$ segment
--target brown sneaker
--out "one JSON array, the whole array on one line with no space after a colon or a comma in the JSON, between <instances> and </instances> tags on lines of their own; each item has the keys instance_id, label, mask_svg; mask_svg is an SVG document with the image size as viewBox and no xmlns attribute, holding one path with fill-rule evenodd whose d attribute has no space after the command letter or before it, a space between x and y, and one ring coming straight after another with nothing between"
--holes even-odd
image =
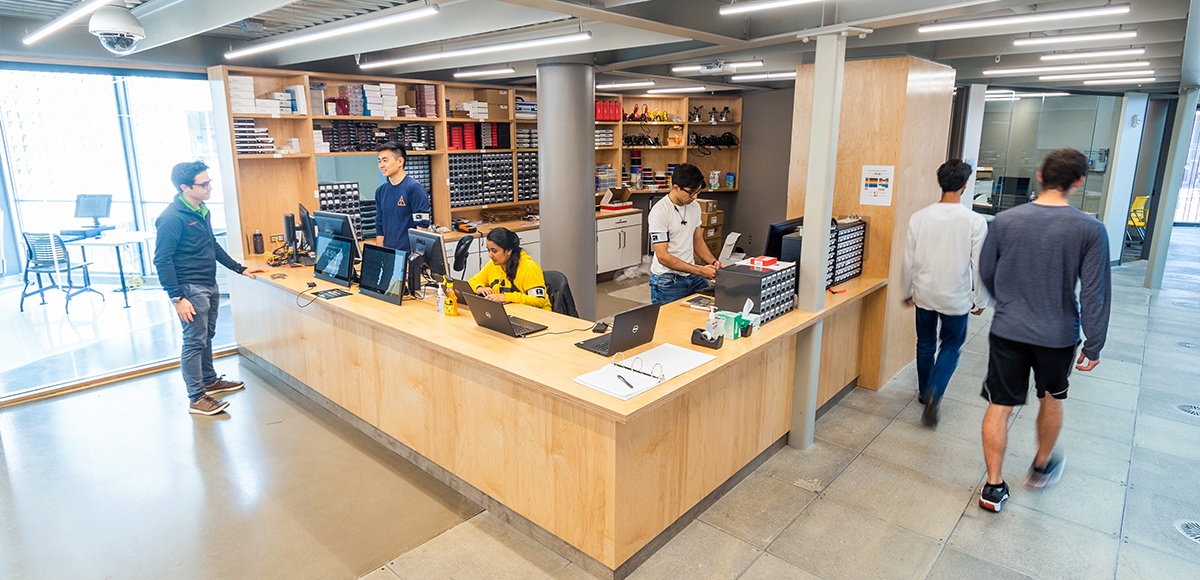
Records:
<instances>
[{"instance_id":1,"label":"brown sneaker","mask_svg":"<svg viewBox=\"0 0 1200 580\"><path fill-rule=\"evenodd\" d=\"M223 380L223 375L221 376L211 385L205 386L205 391L206 395L212 395L240 390L244 388L244 382L238 381L235 382Z\"/></svg>"},{"instance_id":2,"label":"brown sneaker","mask_svg":"<svg viewBox=\"0 0 1200 580\"><path fill-rule=\"evenodd\" d=\"M214 415L223 411L229 404L228 402L220 401L213 398L206 394L197 401L193 403L189 406L189 412L194 414L207 415Z\"/></svg>"}]
</instances>

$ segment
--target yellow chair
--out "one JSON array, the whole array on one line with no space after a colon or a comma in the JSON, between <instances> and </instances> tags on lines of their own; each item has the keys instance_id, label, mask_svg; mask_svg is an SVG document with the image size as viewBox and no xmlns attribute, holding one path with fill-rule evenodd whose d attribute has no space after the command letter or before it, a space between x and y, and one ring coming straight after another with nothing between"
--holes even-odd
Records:
<instances>
[{"instance_id":1,"label":"yellow chair","mask_svg":"<svg viewBox=\"0 0 1200 580\"><path fill-rule=\"evenodd\" d=\"M1145 229L1147 226L1147 214L1148 210L1146 207L1150 198L1149 196L1139 196L1134 199L1132 205L1129 215L1127 226L1133 228L1139 235L1138 243L1144 242L1145 237ZM1132 237L1127 230L1126 234L1127 240L1127 245L1133 241Z\"/></svg>"}]
</instances>

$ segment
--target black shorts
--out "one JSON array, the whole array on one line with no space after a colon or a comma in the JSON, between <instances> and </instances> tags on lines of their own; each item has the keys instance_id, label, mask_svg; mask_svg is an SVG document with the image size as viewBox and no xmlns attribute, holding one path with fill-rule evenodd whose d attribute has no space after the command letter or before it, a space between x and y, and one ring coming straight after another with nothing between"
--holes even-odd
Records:
<instances>
[{"instance_id":1,"label":"black shorts","mask_svg":"<svg viewBox=\"0 0 1200 580\"><path fill-rule=\"evenodd\" d=\"M1067 399L1068 378L1074 365L1077 344L1069 347L1051 348L1010 340L989 333L989 358L987 376L983 383L981 396L993 404L1005 406L1015 406L1025 404L1029 387L1030 370L1034 373L1038 399L1043 398L1048 393L1055 399Z\"/></svg>"}]
</instances>

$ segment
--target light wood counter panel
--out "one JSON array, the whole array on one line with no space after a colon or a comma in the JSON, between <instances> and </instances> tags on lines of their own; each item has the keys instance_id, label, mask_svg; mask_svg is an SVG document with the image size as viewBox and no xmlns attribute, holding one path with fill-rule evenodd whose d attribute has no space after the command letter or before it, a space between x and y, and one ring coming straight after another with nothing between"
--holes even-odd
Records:
<instances>
[{"instance_id":1,"label":"light wood counter panel","mask_svg":"<svg viewBox=\"0 0 1200 580\"><path fill-rule=\"evenodd\" d=\"M575 383L574 377L605 365L606 359L578 349L573 342L592 336L588 322L521 305L508 305L511 313L548 325L549 330L520 340L477 327L467 311L453 318L435 313L432 301L406 301L402 307L357 294L328 301L297 296L313 278L308 268L273 268L256 280L232 278L234 322L240 346L610 568L614 570L789 430L795 334L823 316L854 312L863 297L883 288L885 280L858 278L844 285L848 292L831 297L828 309L820 314L794 312L769 323L749 338L726 342L713 361L628 401L621 401ZM706 313L673 304L662 307L655 341L630 352L635 355L665 342L690 347L690 331L702 325ZM270 273L288 273L287 279L270 280ZM582 332L553 335L576 328ZM332 285L318 281L318 290Z\"/></svg>"}]
</instances>

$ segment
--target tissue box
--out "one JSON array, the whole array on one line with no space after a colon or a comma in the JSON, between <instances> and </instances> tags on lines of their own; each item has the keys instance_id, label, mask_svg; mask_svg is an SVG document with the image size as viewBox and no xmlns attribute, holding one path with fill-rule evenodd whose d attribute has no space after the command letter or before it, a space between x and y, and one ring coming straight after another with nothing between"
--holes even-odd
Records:
<instances>
[{"instance_id":1,"label":"tissue box","mask_svg":"<svg viewBox=\"0 0 1200 580\"><path fill-rule=\"evenodd\" d=\"M721 333L727 340L735 340L740 337L741 317L740 313L725 311L719 311L717 315Z\"/></svg>"}]
</instances>

